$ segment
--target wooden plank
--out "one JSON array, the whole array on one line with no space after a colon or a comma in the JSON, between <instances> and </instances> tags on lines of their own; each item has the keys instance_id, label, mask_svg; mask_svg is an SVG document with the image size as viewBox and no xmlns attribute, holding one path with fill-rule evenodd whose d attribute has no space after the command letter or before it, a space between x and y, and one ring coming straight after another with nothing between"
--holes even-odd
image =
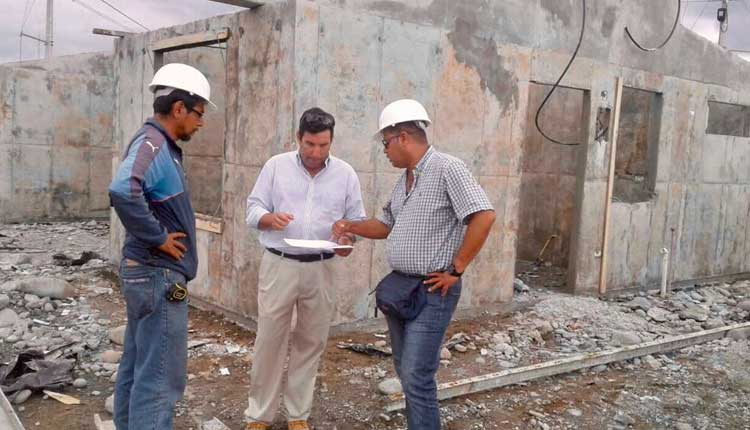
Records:
<instances>
[{"instance_id":1,"label":"wooden plank","mask_svg":"<svg viewBox=\"0 0 750 430\"><path fill-rule=\"evenodd\" d=\"M614 112L614 118L612 126L612 141L610 151L610 158L607 185L607 191L605 203L605 210L601 254L601 260L599 282L599 294L602 295L606 293L607 259L608 261L608 240L611 208L616 161L616 152L619 127L623 86L623 81L622 77L618 77L616 83L616 88Z\"/></svg>"},{"instance_id":2,"label":"wooden plank","mask_svg":"<svg viewBox=\"0 0 750 430\"><path fill-rule=\"evenodd\" d=\"M0 429L6 430L24 430L24 427L19 419L15 413L10 403L4 393L0 389Z\"/></svg>"},{"instance_id":3,"label":"wooden plank","mask_svg":"<svg viewBox=\"0 0 750 430\"><path fill-rule=\"evenodd\" d=\"M221 234L223 230L223 220L219 218L201 214L197 213L195 214L196 222L196 228L202 230L211 232Z\"/></svg>"},{"instance_id":4,"label":"wooden plank","mask_svg":"<svg viewBox=\"0 0 750 430\"><path fill-rule=\"evenodd\" d=\"M219 3L227 4L240 7L244 7L250 9L254 9L261 6L266 3L263 1L239 0L209 0L211 1Z\"/></svg>"},{"instance_id":5,"label":"wooden plank","mask_svg":"<svg viewBox=\"0 0 750 430\"><path fill-rule=\"evenodd\" d=\"M737 329L750 328L750 322L660 339L653 341L606 351L580 354L573 356L536 364L442 384L438 386L438 399L443 400L455 397L493 389L522 382L565 373L657 353L661 353L675 350L723 338L730 331ZM405 409L402 392L390 396L391 403L384 408L389 412Z\"/></svg>"},{"instance_id":6,"label":"wooden plank","mask_svg":"<svg viewBox=\"0 0 750 430\"><path fill-rule=\"evenodd\" d=\"M92 32L93 34L117 37L124 37L132 35L137 33L125 32L120 31L98 28L94 28Z\"/></svg>"},{"instance_id":7,"label":"wooden plank","mask_svg":"<svg viewBox=\"0 0 750 430\"><path fill-rule=\"evenodd\" d=\"M150 50L158 52L168 52L170 51L210 45L226 41L230 36L230 31L228 27L217 31L210 31L179 36L155 41L150 44Z\"/></svg>"}]
</instances>

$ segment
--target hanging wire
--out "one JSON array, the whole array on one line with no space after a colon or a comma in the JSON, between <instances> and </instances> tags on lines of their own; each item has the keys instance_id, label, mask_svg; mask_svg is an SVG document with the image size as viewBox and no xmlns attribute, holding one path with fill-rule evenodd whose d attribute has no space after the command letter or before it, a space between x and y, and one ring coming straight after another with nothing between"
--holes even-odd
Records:
<instances>
[{"instance_id":1,"label":"hanging wire","mask_svg":"<svg viewBox=\"0 0 750 430\"><path fill-rule=\"evenodd\" d=\"M110 16L95 9L81 0L70 0L74 3L84 8L94 14L128 31L133 32L133 29L119 22Z\"/></svg>"},{"instance_id":2,"label":"hanging wire","mask_svg":"<svg viewBox=\"0 0 750 430\"><path fill-rule=\"evenodd\" d=\"M114 6L106 0L98 0L108 6L117 12L121 15L127 18L127 19L141 27L147 31L150 31L150 29L134 19L129 16L119 9Z\"/></svg>"},{"instance_id":3,"label":"hanging wire","mask_svg":"<svg viewBox=\"0 0 750 430\"><path fill-rule=\"evenodd\" d=\"M689 28L692 31L696 25L697 23L703 15L707 6L708 6L709 2L705 2L700 12L693 23Z\"/></svg>"},{"instance_id":4,"label":"hanging wire","mask_svg":"<svg viewBox=\"0 0 750 430\"><path fill-rule=\"evenodd\" d=\"M647 48L643 47L640 43L635 40L627 26L626 25L625 30L626 34L631 41L641 50L647 52L654 52L662 48L669 42L673 35L676 29L680 19L681 6L682 0L677 0L677 12L674 23L670 32L665 41L661 44L655 48Z\"/></svg>"},{"instance_id":5,"label":"hanging wire","mask_svg":"<svg viewBox=\"0 0 750 430\"><path fill-rule=\"evenodd\" d=\"M576 58L583 40L586 23L586 0L581 0L583 13L582 14L582 23L579 38L575 49L568 63L551 90L544 99L540 105L535 116L535 126L541 135L552 143L565 146L576 146L581 144L579 143L567 143L559 141L548 136L542 129L539 123L540 114L546 104L559 85L562 80L567 73L573 62Z\"/></svg>"}]
</instances>

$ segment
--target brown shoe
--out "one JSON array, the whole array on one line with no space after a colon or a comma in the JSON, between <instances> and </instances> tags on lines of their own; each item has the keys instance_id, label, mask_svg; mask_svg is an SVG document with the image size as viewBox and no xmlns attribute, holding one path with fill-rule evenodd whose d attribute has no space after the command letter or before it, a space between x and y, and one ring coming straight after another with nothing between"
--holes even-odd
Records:
<instances>
[{"instance_id":1,"label":"brown shoe","mask_svg":"<svg viewBox=\"0 0 750 430\"><path fill-rule=\"evenodd\" d=\"M296 420L294 421L289 421L288 424L288 430L310 430L310 428L306 420Z\"/></svg>"},{"instance_id":2,"label":"brown shoe","mask_svg":"<svg viewBox=\"0 0 750 430\"><path fill-rule=\"evenodd\" d=\"M246 427L246 430L269 430L270 426L264 423L260 422L251 422L253 423L248 423Z\"/></svg>"}]
</instances>

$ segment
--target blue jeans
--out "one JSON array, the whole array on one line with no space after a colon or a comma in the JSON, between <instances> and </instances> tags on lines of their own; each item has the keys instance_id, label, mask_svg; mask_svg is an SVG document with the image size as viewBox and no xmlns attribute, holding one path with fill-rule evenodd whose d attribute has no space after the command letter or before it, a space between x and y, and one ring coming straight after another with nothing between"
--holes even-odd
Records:
<instances>
[{"instance_id":1,"label":"blue jeans","mask_svg":"<svg viewBox=\"0 0 750 430\"><path fill-rule=\"evenodd\" d=\"M435 376L439 366L439 358L444 336L460 297L461 281L459 280L443 298L439 292L427 294L427 304L415 319L408 321L402 320L396 317L386 316L392 347L395 370L401 382L406 401L406 415L408 430L440 430L440 417Z\"/></svg>"},{"instance_id":2,"label":"blue jeans","mask_svg":"<svg viewBox=\"0 0 750 430\"><path fill-rule=\"evenodd\" d=\"M185 285L186 280L183 274L167 269L142 265L130 266L123 262L120 267L121 289L126 302L128 320L125 335L123 355L119 364L114 403L114 422L117 430L172 430L173 409L176 402L182 397L186 382L188 311L187 301L173 302L166 299L168 288L174 283Z\"/></svg>"}]
</instances>

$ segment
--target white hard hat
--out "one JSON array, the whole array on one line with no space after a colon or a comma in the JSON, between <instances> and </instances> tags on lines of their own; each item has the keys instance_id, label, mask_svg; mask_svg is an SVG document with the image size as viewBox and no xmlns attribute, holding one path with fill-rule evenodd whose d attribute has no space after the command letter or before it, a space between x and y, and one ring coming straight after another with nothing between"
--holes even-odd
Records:
<instances>
[{"instance_id":1,"label":"white hard hat","mask_svg":"<svg viewBox=\"0 0 750 430\"><path fill-rule=\"evenodd\" d=\"M156 72L149 86L150 92L155 92L158 86L169 87L183 90L191 94L202 98L212 106L216 107L210 100L210 85L206 77L197 69L189 65L178 63L171 63L163 66Z\"/></svg>"},{"instance_id":2,"label":"white hard hat","mask_svg":"<svg viewBox=\"0 0 750 430\"><path fill-rule=\"evenodd\" d=\"M381 113L379 119L379 128L376 135L380 133L385 129L400 123L412 121L421 122L423 127L427 127L431 122L425 108L418 101L411 99L401 99L391 103L384 108Z\"/></svg>"}]
</instances>

